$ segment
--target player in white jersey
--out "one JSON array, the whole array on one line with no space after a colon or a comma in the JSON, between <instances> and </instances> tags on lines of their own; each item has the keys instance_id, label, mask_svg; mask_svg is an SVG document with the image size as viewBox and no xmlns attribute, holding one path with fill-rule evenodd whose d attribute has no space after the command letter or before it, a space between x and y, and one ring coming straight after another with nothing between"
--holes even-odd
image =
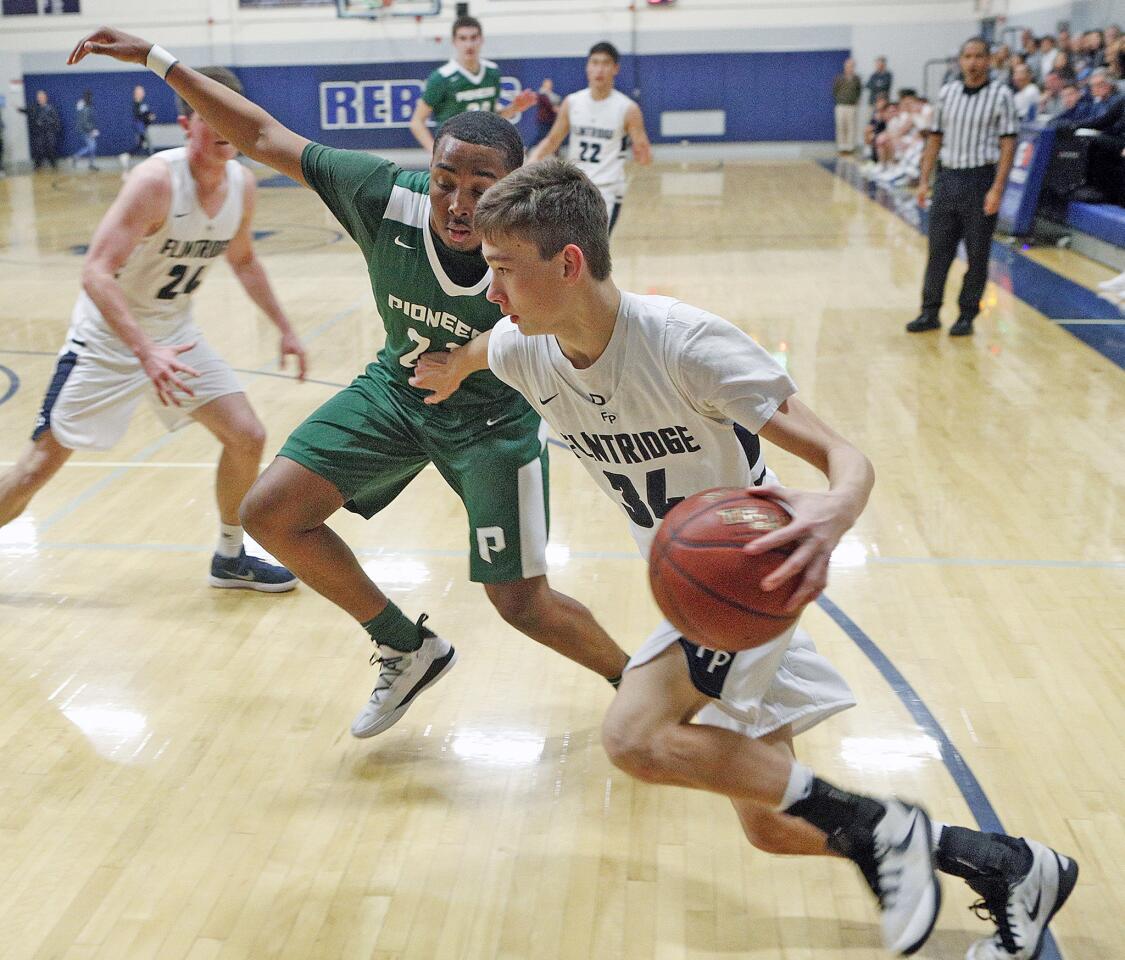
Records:
<instances>
[{"instance_id":1,"label":"player in white jersey","mask_svg":"<svg viewBox=\"0 0 1125 960\"><path fill-rule=\"evenodd\" d=\"M221 532L208 579L212 586L282 592L295 588L297 579L285 568L246 554L237 510L258 473L266 434L234 373L202 337L192 318L191 298L218 257L224 255L247 293L281 333L281 358L295 355L301 380L306 372L306 353L276 299L251 243L256 184L252 174L234 159L235 151L181 100L179 121L186 133L186 146L156 154L135 168L94 234L83 270L83 286L29 447L12 470L0 477L0 526L16 518L76 449L108 450L122 437L139 402L147 396L168 430L197 420L222 443L216 486ZM241 94L238 77L224 68L205 68L208 75Z\"/></svg>"},{"instance_id":2,"label":"player in white jersey","mask_svg":"<svg viewBox=\"0 0 1125 960\"><path fill-rule=\"evenodd\" d=\"M589 51L586 68L589 87L565 97L550 133L529 153L528 162L534 162L555 154L569 133L567 158L586 174L600 191L606 204L610 233L617 222L626 189L626 159L630 142L634 161L646 166L652 161L651 146L645 130L643 114L638 104L613 87L619 68L619 52L610 42L598 42Z\"/></svg>"},{"instance_id":3,"label":"player in white jersey","mask_svg":"<svg viewBox=\"0 0 1125 960\"><path fill-rule=\"evenodd\" d=\"M493 274L488 296L509 315L486 334L455 352L421 357L412 383L433 390L430 401L441 402L470 372L487 367L521 393L563 439L604 492L623 508L642 554L646 556L661 519L677 500L712 486L747 486L788 505L791 523L745 548L757 554L789 543L794 550L780 568L761 582L765 590L797 577L790 610L815 598L826 585L830 554L863 509L874 479L868 458L797 400L792 380L762 348L731 324L707 312L668 298L619 292L610 276L608 224L596 186L570 165L551 159L515 172L488 190L477 206L474 223ZM826 783L794 758L793 736L854 703L846 683L802 631L791 628L762 647L733 654L701 647L664 622L633 656L603 725L603 741L614 763L640 780L709 790L730 797L750 843L771 853L841 855L856 863L879 900L886 947L906 956L921 947L934 926L941 900L935 868L967 879L998 926L994 935L973 945L969 960L1030 960L1039 953L1048 923L1076 885L1077 864L1037 842L935 823L916 805L848 792ZM829 480L827 493L803 492L775 485L763 462L760 436L819 468Z\"/></svg>"}]
</instances>

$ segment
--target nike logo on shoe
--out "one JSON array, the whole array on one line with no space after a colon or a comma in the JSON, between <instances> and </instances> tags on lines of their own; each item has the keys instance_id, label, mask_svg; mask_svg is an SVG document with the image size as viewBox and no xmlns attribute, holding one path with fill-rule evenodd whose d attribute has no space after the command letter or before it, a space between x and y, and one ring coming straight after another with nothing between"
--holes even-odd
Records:
<instances>
[{"instance_id":1,"label":"nike logo on shoe","mask_svg":"<svg viewBox=\"0 0 1125 960\"><path fill-rule=\"evenodd\" d=\"M503 417L499 417L497 418L490 418L486 420L486 426L490 427L500 423Z\"/></svg>"},{"instance_id":2,"label":"nike logo on shoe","mask_svg":"<svg viewBox=\"0 0 1125 960\"><path fill-rule=\"evenodd\" d=\"M226 578L235 579L246 581L255 581L256 577L253 571L245 572L241 572L230 570L222 570L222 576Z\"/></svg>"},{"instance_id":3,"label":"nike logo on shoe","mask_svg":"<svg viewBox=\"0 0 1125 960\"><path fill-rule=\"evenodd\" d=\"M905 837L900 843L893 845L892 849L898 853L905 853L911 844L912 838L919 819L919 811L915 810L912 816L910 828Z\"/></svg>"},{"instance_id":4,"label":"nike logo on shoe","mask_svg":"<svg viewBox=\"0 0 1125 960\"><path fill-rule=\"evenodd\" d=\"M547 405L554 399L560 395L557 393L546 399L539 398L539 402L543 405Z\"/></svg>"},{"instance_id":5,"label":"nike logo on shoe","mask_svg":"<svg viewBox=\"0 0 1125 960\"><path fill-rule=\"evenodd\" d=\"M1037 920L1041 905L1042 891L1041 887L1037 892L1036 898L1033 907L1028 911L1028 915L1033 922Z\"/></svg>"},{"instance_id":6,"label":"nike logo on shoe","mask_svg":"<svg viewBox=\"0 0 1125 960\"><path fill-rule=\"evenodd\" d=\"M395 246L396 245L409 250L413 250L417 248L406 244L402 241L400 236L396 235L394 239Z\"/></svg>"}]
</instances>

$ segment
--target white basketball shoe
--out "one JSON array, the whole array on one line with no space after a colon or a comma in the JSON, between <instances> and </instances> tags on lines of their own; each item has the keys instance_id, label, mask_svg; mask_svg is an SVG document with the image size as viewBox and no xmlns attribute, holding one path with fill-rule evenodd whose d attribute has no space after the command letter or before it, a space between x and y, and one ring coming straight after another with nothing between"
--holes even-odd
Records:
<instances>
[{"instance_id":1,"label":"white basketball shoe","mask_svg":"<svg viewBox=\"0 0 1125 960\"><path fill-rule=\"evenodd\" d=\"M907 957L920 949L933 930L941 906L941 887L934 869L932 849L932 826L929 818L921 807L889 799L885 804L885 814L873 828L875 875L866 877L878 897L882 913L882 930L885 947L897 954Z\"/></svg>"}]
</instances>

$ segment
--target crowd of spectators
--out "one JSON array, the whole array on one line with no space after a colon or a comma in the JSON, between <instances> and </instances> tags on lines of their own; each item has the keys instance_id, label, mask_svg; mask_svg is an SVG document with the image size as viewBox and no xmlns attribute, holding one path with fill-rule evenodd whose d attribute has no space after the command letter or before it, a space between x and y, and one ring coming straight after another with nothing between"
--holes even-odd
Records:
<instances>
[{"instance_id":1,"label":"crowd of spectators","mask_svg":"<svg viewBox=\"0 0 1125 960\"><path fill-rule=\"evenodd\" d=\"M1125 205L1125 36L1116 24L1106 28L1073 34L1065 28L1052 35L1038 36L1028 29L1021 33L1017 51L1002 43L992 48L990 80L1010 85L1021 122L1056 128L1059 139L1084 138L1083 153L1088 156L1086 198ZM838 150L848 155L856 151L854 113L859 100L856 89L861 82L869 94L870 115L863 129L863 175L889 185L914 186L920 173L920 157L933 112L928 102L911 89L899 88L897 100L892 97L893 79L885 58L879 57L865 84L849 65L836 79L833 91L836 108ZM952 58L944 82L956 77L956 58Z\"/></svg>"}]
</instances>

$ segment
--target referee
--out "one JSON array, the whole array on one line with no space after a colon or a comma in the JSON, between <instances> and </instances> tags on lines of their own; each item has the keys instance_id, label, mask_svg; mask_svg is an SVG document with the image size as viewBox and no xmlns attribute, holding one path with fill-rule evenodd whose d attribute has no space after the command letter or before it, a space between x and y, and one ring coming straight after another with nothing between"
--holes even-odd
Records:
<instances>
[{"instance_id":1,"label":"referee","mask_svg":"<svg viewBox=\"0 0 1125 960\"><path fill-rule=\"evenodd\" d=\"M989 47L985 40L976 36L962 44L959 59L961 78L943 85L923 155L917 201L923 206L929 191L930 175L940 151L941 167L936 180L929 220L929 251L919 316L905 326L910 334L940 329L939 313L942 306L947 275L961 240L965 242L968 264L959 299L959 317L950 330L950 336L971 335L987 279L991 240L1006 181L1014 159L1018 121L1011 89L1002 83L989 81Z\"/></svg>"}]
</instances>

